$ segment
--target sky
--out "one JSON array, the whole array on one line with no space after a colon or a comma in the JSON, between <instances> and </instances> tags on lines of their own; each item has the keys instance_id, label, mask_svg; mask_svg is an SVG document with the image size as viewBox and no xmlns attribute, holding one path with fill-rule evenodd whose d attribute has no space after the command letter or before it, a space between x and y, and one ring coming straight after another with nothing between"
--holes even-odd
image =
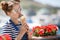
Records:
<instances>
[{"instance_id":1,"label":"sky","mask_svg":"<svg viewBox=\"0 0 60 40\"><path fill-rule=\"evenodd\" d=\"M60 0L34 0L40 3L47 4L51 5L55 7L60 7Z\"/></svg>"}]
</instances>

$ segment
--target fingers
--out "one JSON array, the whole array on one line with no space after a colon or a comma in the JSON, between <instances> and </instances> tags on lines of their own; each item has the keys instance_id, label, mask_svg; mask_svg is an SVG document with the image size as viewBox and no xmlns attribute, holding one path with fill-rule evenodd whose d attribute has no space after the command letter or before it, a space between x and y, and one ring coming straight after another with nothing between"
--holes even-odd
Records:
<instances>
[{"instance_id":1,"label":"fingers","mask_svg":"<svg viewBox=\"0 0 60 40\"><path fill-rule=\"evenodd\" d=\"M28 31L29 27L27 24L24 16L23 15L20 19L20 20L22 24L22 26L24 26Z\"/></svg>"},{"instance_id":2,"label":"fingers","mask_svg":"<svg viewBox=\"0 0 60 40\"><path fill-rule=\"evenodd\" d=\"M27 28L25 29L29 30L29 26L25 23L23 24L24 28Z\"/></svg>"},{"instance_id":3,"label":"fingers","mask_svg":"<svg viewBox=\"0 0 60 40\"><path fill-rule=\"evenodd\" d=\"M22 25L20 29L20 32L25 33L27 32L29 28L25 25L27 24L23 25Z\"/></svg>"}]
</instances>

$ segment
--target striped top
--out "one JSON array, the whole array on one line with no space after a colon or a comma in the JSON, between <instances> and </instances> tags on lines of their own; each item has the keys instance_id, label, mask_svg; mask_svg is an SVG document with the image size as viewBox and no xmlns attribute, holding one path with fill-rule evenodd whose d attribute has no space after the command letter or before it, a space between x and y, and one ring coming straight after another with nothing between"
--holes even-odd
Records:
<instances>
[{"instance_id":1,"label":"striped top","mask_svg":"<svg viewBox=\"0 0 60 40\"><path fill-rule=\"evenodd\" d=\"M12 38L12 40L16 40L15 39L17 36L20 30L19 30L21 26L21 23L17 25L15 25L10 19L8 23L5 23L7 24L3 26L3 34L9 34ZM26 36L28 36L27 33L23 36L22 40L27 40L28 37Z\"/></svg>"}]
</instances>

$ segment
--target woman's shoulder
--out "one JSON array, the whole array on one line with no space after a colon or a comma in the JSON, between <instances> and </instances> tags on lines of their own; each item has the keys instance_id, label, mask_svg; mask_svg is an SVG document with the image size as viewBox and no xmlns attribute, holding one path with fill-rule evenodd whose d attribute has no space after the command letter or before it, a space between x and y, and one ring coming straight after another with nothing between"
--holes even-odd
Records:
<instances>
[{"instance_id":1,"label":"woman's shoulder","mask_svg":"<svg viewBox=\"0 0 60 40\"><path fill-rule=\"evenodd\" d=\"M10 22L6 22L4 26L3 24L3 28L11 27L11 26Z\"/></svg>"}]
</instances>

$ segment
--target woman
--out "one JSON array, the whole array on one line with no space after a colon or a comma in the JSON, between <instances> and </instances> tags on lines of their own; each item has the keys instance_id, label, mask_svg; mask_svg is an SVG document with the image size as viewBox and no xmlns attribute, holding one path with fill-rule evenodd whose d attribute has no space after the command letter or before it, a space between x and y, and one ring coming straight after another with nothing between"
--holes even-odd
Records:
<instances>
[{"instance_id":1,"label":"woman","mask_svg":"<svg viewBox=\"0 0 60 40\"><path fill-rule=\"evenodd\" d=\"M14 3L13 8L13 9L21 15L22 15L21 12L20 0L12 0L8 3L10 4L10 2ZM28 33L28 39L31 40L31 36L29 30L28 31L27 35Z\"/></svg>"},{"instance_id":2,"label":"woman","mask_svg":"<svg viewBox=\"0 0 60 40\"><path fill-rule=\"evenodd\" d=\"M3 2L1 3L2 5L2 9L6 14L8 16L12 19L9 20L9 24L8 22L3 28L5 29L3 29L3 33L8 33L12 38L12 40L28 40L29 38L28 33L29 35L29 30L26 29L29 29L27 25L28 24L20 25L22 24L18 21L18 17L19 19L22 15L21 16L21 11L20 11L17 9L18 7L15 9L14 10L15 6L14 8L14 3L10 2L6 3L8 2Z\"/></svg>"}]
</instances>

